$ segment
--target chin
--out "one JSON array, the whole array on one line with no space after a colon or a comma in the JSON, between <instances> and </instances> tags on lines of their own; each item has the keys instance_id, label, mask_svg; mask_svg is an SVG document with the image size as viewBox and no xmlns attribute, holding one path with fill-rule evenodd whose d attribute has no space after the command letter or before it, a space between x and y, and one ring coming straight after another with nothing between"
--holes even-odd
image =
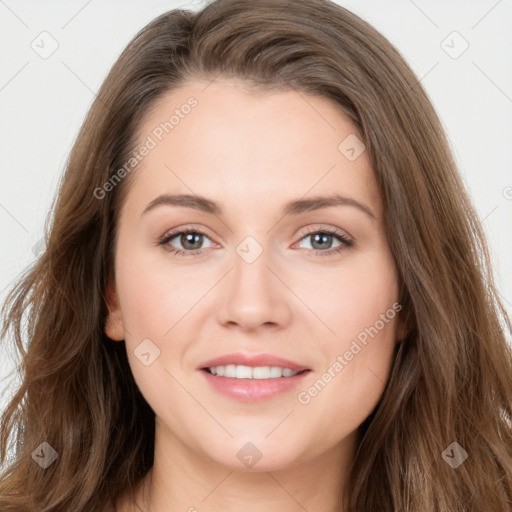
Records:
<instances>
[{"instance_id":1,"label":"chin","mask_svg":"<svg viewBox=\"0 0 512 512\"><path fill-rule=\"evenodd\" d=\"M227 442L219 443L216 450L212 451L210 446L206 456L212 460L234 471L262 472L263 471L275 471L283 469L299 464L299 458L304 458L303 443L301 448L294 449L289 443L284 443L280 440L271 440L265 438L268 432L259 436L255 436L231 439Z\"/></svg>"}]
</instances>

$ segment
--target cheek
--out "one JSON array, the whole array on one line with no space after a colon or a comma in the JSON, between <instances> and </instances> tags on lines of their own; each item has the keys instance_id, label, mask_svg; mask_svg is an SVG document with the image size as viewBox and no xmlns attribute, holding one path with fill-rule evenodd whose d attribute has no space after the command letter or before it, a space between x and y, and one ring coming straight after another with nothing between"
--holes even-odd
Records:
<instances>
[{"instance_id":1,"label":"cheek","mask_svg":"<svg viewBox=\"0 0 512 512\"><path fill-rule=\"evenodd\" d=\"M206 290L208 281L201 277L194 271L193 266L172 267L161 253L157 259L150 253L161 250L123 252L123 248L120 244L119 256L116 266L116 274L118 290L121 302L125 326L131 337L135 339L148 337L163 340L166 335L194 305Z\"/></svg>"},{"instance_id":2,"label":"cheek","mask_svg":"<svg viewBox=\"0 0 512 512\"><path fill-rule=\"evenodd\" d=\"M359 427L375 408L384 392L391 368L396 345L393 336L394 320L390 320L382 330L370 331L364 342L356 338L331 336L331 343L324 347L325 353L329 353L326 364L306 383L297 396L301 416L311 432L322 432L322 439L317 441L323 446L335 443Z\"/></svg>"},{"instance_id":3,"label":"cheek","mask_svg":"<svg viewBox=\"0 0 512 512\"><path fill-rule=\"evenodd\" d=\"M327 276L320 273L308 279L304 289L304 298L327 327L321 331L321 341L327 353L342 350L354 338L375 324L393 305L398 299L398 288L396 268L388 251L375 251L364 258L358 256L344 262L337 269ZM391 320L384 325L378 324L383 336L393 336L393 322L396 312L391 311Z\"/></svg>"},{"instance_id":4,"label":"cheek","mask_svg":"<svg viewBox=\"0 0 512 512\"><path fill-rule=\"evenodd\" d=\"M149 402L158 404L162 397L162 386L173 382L171 374L182 371L188 348L188 341L196 328L194 317L201 309L201 299L215 281L215 277L196 272L194 265L172 266L162 254L155 258L155 251L121 251L123 247L120 243L120 251L116 266L116 277L126 335L125 340L130 366L135 379L147 397L154 397ZM138 356L151 352L151 363L146 367ZM170 386L169 393L174 389Z\"/></svg>"},{"instance_id":5,"label":"cheek","mask_svg":"<svg viewBox=\"0 0 512 512\"><path fill-rule=\"evenodd\" d=\"M318 314L334 333L325 330L316 340L324 356L324 365L304 389L299 402L309 411L312 422L328 413L330 421L346 424L348 430L363 421L371 413L381 396L389 376L396 344L395 333L399 307L396 269L389 253L382 252L338 272L335 282L315 293L319 307Z\"/></svg>"}]
</instances>

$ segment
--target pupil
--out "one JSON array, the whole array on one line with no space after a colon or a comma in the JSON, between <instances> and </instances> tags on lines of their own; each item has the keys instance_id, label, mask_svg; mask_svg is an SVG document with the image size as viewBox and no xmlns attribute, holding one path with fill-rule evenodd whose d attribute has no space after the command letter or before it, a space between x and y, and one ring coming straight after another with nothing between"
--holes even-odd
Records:
<instances>
[{"instance_id":1,"label":"pupil","mask_svg":"<svg viewBox=\"0 0 512 512\"><path fill-rule=\"evenodd\" d=\"M197 249L201 247L202 241L202 235L198 233L186 233L181 236L181 240L180 240L184 248L194 250L192 249ZM195 243L194 241L195 238Z\"/></svg>"},{"instance_id":2,"label":"pupil","mask_svg":"<svg viewBox=\"0 0 512 512\"><path fill-rule=\"evenodd\" d=\"M332 239L332 235L326 234L318 233L313 236L313 242L312 246L315 248L318 248L314 246L317 242L321 244L323 243L327 245L323 245L325 246L320 245L320 248L328 246L332 245L331 244L326 242L332 242L331 237Z\"/></svg>"},{"instance_id":3,"label":"pupil","mask_svg":"<svg viewBox=\"0 0 512 512\"><path fill-rule=\"evenodd\" d=\"M181 242L184 247L191 250L200 248L202 244L202 235L198 233L186 233L181 236ZM332 241L332 235L326 234L318 233L313 236L313 248L318 248L314 245L319 244L320 248L330 246Z\"/></svg>"}]
</instances>

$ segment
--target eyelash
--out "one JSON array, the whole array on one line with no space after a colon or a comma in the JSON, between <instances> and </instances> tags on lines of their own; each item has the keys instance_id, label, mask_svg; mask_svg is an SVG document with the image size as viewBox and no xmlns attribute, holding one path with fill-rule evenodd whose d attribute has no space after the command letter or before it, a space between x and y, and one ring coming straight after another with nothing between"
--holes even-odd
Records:
<instances>
[{"instance_id":1,"label":"eyelash","mask_svg":"<svg viewBox=\"0 0 512 512\"><path fill-rule=\"evenodd\" d=\"M336 229L330 228L325 228L317 229L312 229L305 233L299 241L299 242L311 235L316 234L326 234L331 235L338 239L341 243L337 248L327 250L307 249L316 255L323 256L332 256L352 246L353 242L351 239ZM173 239L182 234L199 234L204 236L210 238L206 233L199 229L188 227L169 233L167 233L158 241L158 245L165 246ZM201 253L205 249L186 250L173 248L171 245L163 248L167 251L178 256L183 255L186 257L193 257Z\"/></svg>"}]
</instances>

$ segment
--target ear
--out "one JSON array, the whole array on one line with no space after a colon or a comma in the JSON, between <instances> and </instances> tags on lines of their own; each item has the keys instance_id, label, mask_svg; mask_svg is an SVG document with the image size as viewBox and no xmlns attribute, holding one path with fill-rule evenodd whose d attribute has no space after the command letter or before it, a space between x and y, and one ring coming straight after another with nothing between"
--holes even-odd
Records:
<instances>
[{"instance_id":1,"label":"ear","mask_svg":"<svg viewBox=\"0 0 512 512\"><path fill-rule=\"evenodd\" d=\"M116 341L122 341L125 337L125 332L122 315L117 294L113 280L110 280L105 293L106 301L108 309L108 314L105 322L104 331L109 338Z\"/></svg>"}]
</instances>

